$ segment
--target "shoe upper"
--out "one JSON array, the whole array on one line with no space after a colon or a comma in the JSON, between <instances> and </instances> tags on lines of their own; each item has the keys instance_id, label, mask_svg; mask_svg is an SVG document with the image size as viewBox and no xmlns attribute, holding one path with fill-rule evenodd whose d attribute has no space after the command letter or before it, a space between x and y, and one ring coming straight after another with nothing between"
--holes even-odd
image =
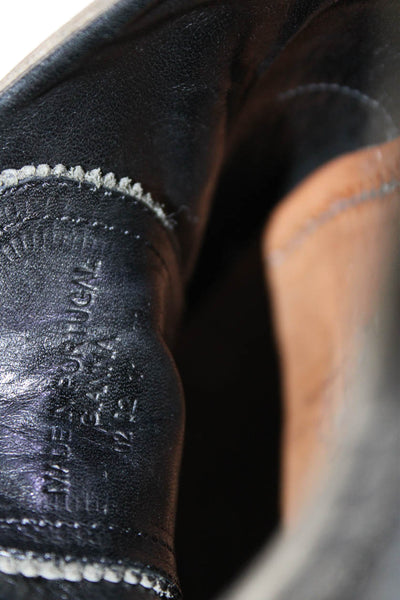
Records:
<instances>
[{"instance_id":1,"label":"shoe upper","mask_svg":"<svg viewBox=\"0 0 400 600\"><path fill-rule=\"evenodd\" d=\"M0 378L0 598L111 598L116 590L125 599L179 596L173 541L184 415L181 381L172 357L184 303L186 285L192 274L213 204L223 205L225 213L239 202L244 215L254 212L264 219L273 202L321 164L338 155L397 136L397 115L380 100L397 59L388 49L384 60L375 52L386 31L392 32L392 3L378 35L374 33L380 3L347 2L269 3L260 0L212 2L166 0L159 2L121 0L110 5L47 48L45 55L4 82L0 98L1 243ZM380 75L372 97L370 81L365 73ZM370 27L357 29L360 18ZM327 109L334 116L326 124Z\"/></svg>"}]
</instances>

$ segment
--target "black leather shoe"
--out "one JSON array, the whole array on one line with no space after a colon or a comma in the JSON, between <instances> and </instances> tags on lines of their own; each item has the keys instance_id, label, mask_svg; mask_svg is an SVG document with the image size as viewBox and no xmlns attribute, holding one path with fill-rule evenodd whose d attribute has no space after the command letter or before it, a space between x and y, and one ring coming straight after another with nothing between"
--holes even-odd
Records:
<instances>
[{"instance_id":1,"label":"black leather shoe","mask_svg":"<svg viewBox=\"0 0 400 600\"><path fill-rule=\"evenodd\" d=\"M173 548L173 536L183 417L181 386L170 352L182 306L182 293L198 251L235 115L267 54L273 54L316 6L302 9L287 21L285 10L257 1L250 8L239 1L205 4L186 0L157 3L121 0L97 3L3 81L0 98L1 164L1 367L0 594L3 599L50 598L141 598L154 593L167 598L179 597Z\"/></svg>"},{"instance_id":2,"label":"black leather shoe","mask_svg":"<svg viewBox=\"0 0 400 600\"><path fill-rule=\"evenodd\" d=\"M0 338L0 600L58 600L179 598L173 543L178 478L183 436L183 406L180 380L171 355L184 301L184 292L198 254L212 203L223 208L221 237L225 235L226 214L238 208L240 225L249 237L265 219L268 192L271 204L328 159L397 136L397 119L371 93L367 67L372 66L381 89L387 90L398 59L374 32L374 25L382 23L393 38L391 15L399 13L391 2L292 2L290 6L268 2L169 0L163 2L123 0L100 2L52 40L0 84L0 279L1 283ZM321 579L323 588L306 588L319 574L303 577L300 598L318 600L338 598L331 579ZM298 571L282 569L286 554L277 554L276 572L286 574L278 580L276 598L291 598ZM264 565L253 577L260 599L264 593ZM236 251L243 242L241 234L228 234L229 249ZM354 589L354 568L340 591ZM231 592L249 600L247 586ZM348 69L338 57L345 48ZM383 20L378 14L383 5L388 9ZM359 29L360 17L371 29ZM312 528L305 520L305 540Z\"/></svg>"}]
</instances>

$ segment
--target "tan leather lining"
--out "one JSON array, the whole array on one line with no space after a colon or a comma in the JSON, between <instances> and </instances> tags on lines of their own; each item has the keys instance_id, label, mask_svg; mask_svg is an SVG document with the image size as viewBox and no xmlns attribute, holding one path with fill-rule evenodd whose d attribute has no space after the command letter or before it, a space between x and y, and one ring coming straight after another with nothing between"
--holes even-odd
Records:
<instances>
[{"instance_id":1,"label":"tan leather lining","mask_svg":"<svg viewBox=\"0 0 400 600\"><path fill-rule=\"evenodd\" d=\"M360 374L359 353L368 328L374 327L374 319L381 318L380 311L392 264L397 253L400 215L400 139L383 145L359 151L337 159L316 172L288 196L277 209L266 229L263 242L282 364L285 411L283 462L283 502L284 516L287 523L294 521L311 494L319 475L334 451L346 413L351 407L351 381Z\"/></svg>"}]
</instances>

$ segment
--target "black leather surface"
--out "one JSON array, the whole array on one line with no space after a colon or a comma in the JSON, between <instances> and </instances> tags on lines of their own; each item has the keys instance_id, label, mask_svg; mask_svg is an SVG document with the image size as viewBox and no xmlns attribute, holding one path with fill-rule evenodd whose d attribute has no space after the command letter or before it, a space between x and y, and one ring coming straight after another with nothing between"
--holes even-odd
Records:
<instances>
[{"instance_id":1,"label":"black leather surface","mask_svg":"<svg viewBox=\"0 0 400 600\"><path fill-rule=\"evenodd\" d=\"M2 547L99 562L148 565L175 581L175 564L172 550L177 477L182 436L183 410L179 379L167 345L175 326L181 295L178 266L167 231L140 204L119 194L104 193L85 184L49 180L28 183L1 192L0 224L1 236L0 269L2 300L0 319L1 342L0 393L0 538ZM124 596L137 598L133 586L125 586ZM91 585L85 584L79 597L90 597ZM55 582L44 585L50 596L58 588ZM23 592L17 587L16 597L33 597Z\"/></svg>"},{"instance_id":2,"label":"black leather surface","mask_svg":"<svg viewBox=\"0 0 400 600\"><path fill-rule=\"evenodd\" d=\"M266 56L273 56L319 3L304 7L293 1L288 22L286 8L257 0L245 5L238 0L222 2L174 1L160 2L119 2L85 31L78 34L4 93L0 101L0 168L19 168L26 164L81 165L86 170L97 168L139 180L177 221L172 241L153 218L138 207L128 208L121 198L107 197L74 184L34 183L4 193L3 280L4 373L5 383L2 410L1 545L22 550L100 560L141 562L175 579L172 537L182 426L182 410L179 381L163 338L172 339L180 311L182 283L188 278L200 244L216 180L224 158L227 129ZM66 338L73 294L82 294L82 285L74 283L81 270L90 279L83 282L97 289L93 313L83 317L83 356L77 362L70 357L78 340ZM65 585L37 580L14 585L4 575L0 587L18 599L46 593L79 599L90 593L90 584ZM109 584L97 584L97 595L107 597ZM28 250L23 249L19 228L27 237ZM136 598L139 587L125 592ZM131 235L120 235L127 228Z\"/></svg>"},{"instance_id":3,"label":"black leather surface","mask_svg":"<svg viewBox=\"0 0 400 600\"><path fill-rule=\"evenodd\" d=\"M86 170L98 168L138 180L177 222L170 234L143 207L117 194L107 195L84 184L46 181L26 184L2 193L0 209L1 344L0 375L0 545L25 550L149 565L176 581L172 547L176 493L183 428L182 391L170 352L181 311L183 286L192 272L213 200L216 204L219 239L235 247L243 234L229 231L232 210L249 235L262 222L271 204L307 173L337 154L392 137L397 132L396 95L387 97L399 56L384 41L396 37L396 1L297 2L166 0L162 2L122 1L4 93L0 101L0 168L19 168L26 164L81 165ZM110 598L115 588L123 598L141 598L147 592L123 585L53 583L0 576L0 588L9 600L31 598ZM305 94L298 86L311 86Z\"/></svg>"},{"instance_id":4,"label":"black leather surface","mask_svg":"<svg viewBox=\"0 0 400 600\"><path fill-rule=\"evenodd\" d=\"M283 197L300 181L326 162L344 153L392 139L398 134L400 120L397 77L400 66L398 49L400 44L398 29L400 10L397 0L348 0L337 2L315 15L290 41L272 63L264 64L257 81L248 94L229 140L227 157L221 174L214 202L214 212L210 220L210 253L203 252L201 257L203 274L210 262L210 254L217 255L223 265L236 247L256 234L265 218ZM219 251L214 250L218 239L222 240Z\"/></svg>"},{"instance_id":5,"label":"black leather surface","mask_svg":"<svg viewBox=\"0 0 400 600\"><path fill-rule=\"evenodd\" d=\"M293 8L262 0L210 2L187 0L169 0L165 2L121 2L97 24L98 40L96 46L92 29L87 44L75 47L75 59L72 68L68 49L60 51L4 94L0 119L1 168L13 168L34 163L64 164L70 166L80 164L86 169L99 168L135 178L159 201L165 202L176 215L186 271L190 270L196 256L218 174L224 161L227 141L248 90L259 76L258 69L268 57L269 61L315 8L317 3L292 3ZM289 26L286 20L288 12L291 16Z\"/></svg>"}]
</instances>

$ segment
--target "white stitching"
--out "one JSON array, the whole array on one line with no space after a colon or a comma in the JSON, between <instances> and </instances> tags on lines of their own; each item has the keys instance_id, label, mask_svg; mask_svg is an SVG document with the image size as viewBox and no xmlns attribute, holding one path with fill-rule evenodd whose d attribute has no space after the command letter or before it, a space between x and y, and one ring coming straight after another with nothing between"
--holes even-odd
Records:
<instances>
[{"instance_id":1,"label":"white stitching","mask_svg":"<svg viewBox=\"0 0 400 600\"><path fill-rule=\"evenodd\" d=\"M375 110L379 110L386 120L394 134L398 134L399 131L391 115L385 107L376 99L371 97L355 88L333 82L334 83L322 82L317 82L298 86L280 93L277 96L279 101L285 101L293 98L299 95L316 92L336 92L353 98L359 101L366 106Z\"/></svg>"},{"instance_id":2,"label":"white stitching","mask_svg":"<svg viewBox=\"0 0 400 600\"><path fill-rule=\"evenodd\" d=\"M84 580L94 582L106 581L112 583L119 583L123 582L132 585L137 585L153 591L161 597L171 599L176 596L177 588L160 575L152 572L146 572L139 567L127 566L120 564L110 564L106 561L94 562L85 559L81 561L67 558L59 558L54 555L48 554L42 556L36 553L30 552L21 553L17 550L7 550L0 547L0 572L10 575L15 575L19 574L29 578L40 577L49 580L64 580L72 582L80 582Z\"/></svg>"},{"instance_id":3,"label":"white stitching","mask_svg":"<svg viewBox=\"0 0 400 600\"><path fill-rule=\"evenodd\" d=\"M89 531L92 530L102 530L106 529L110 531L117 531L126 534L133 534L138 537L142 537L150 540L154 543L158 544L165 548L170 552L173 553L173 549L168 543L156 536L143 531L137 530L131 527L123 527L116 525L106 525L99 523L84 524L79 522L66 522L58 520L54 522L41 518L40 520L25 517L21 519L11 518L0 518L0 527L5 526L35 527L38 528L50 527L55 529L68 528L76 530L81 529Z\"/></svg>"},{"instance_id":4,"label":"white stitching","mask_svg":"<svg viewBox=\"0 0 400 600\"><path fill-rule=\"evenodd\" d=\"M173 229L173 223L166 213L162 205L154 201L150 193L144 193L140 183L133 183L130 178L124 177L117 181L115 174L111 172L103 176L100 168L89 171L86 171L80 166L68 168L61 164L57 164L53 169L47 164L41 164L37 166L31 165L26 165L19 169L9 169L3 170L0 174L0 188L9 188L17 185L27 180L50 178L50 177L67 179L80 183L86 183L93 186L97 189L102 188L112 192L118 192L137 200L147 207L162 223L168 229Z\"/></svg>"}]
</instances>

